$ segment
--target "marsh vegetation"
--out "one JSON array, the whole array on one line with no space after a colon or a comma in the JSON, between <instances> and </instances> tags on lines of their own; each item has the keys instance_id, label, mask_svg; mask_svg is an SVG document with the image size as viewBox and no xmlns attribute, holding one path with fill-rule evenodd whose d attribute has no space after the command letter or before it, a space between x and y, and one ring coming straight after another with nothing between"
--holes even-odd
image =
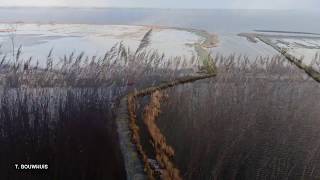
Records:
<instances>
[{"instance_id":1,"label":"marsh vegetation","mask_svg":"<svg viewBox=\"0 0 320 180\"><path fill-rule=\"evenodd\" d=\"M12 55L1 54L0 73L1 82L0 91L0 166L1 170L0 179L104 179L126 179L126 175L121 154L115 122L115 114L120 98L134 89L145 87L195 71L183 69L185 60L181 58L168 58L163 55L153 51L146 51L143 46L134 52L120 43L107 52L104 57L87 57L84 52L78 55L72 54L53 60L52 51L48 54L45 67L38 66L37 62L32 59L21 59L22 48L17 48ZM15 165L20 163L49 164L49 170L40 172L30 171L20 171L15 169ZM192 59L196 66L197 59Z\"/></svg>"},{"instance_id":2,"label":"marsh vegetation","mask_svg":"<svg viewBox=\"0 0 320 180\"><path fill-rule=\"evenodd\" d=\"M167 91L168 97L161 105L161 112L157 124L167 139L167 143L173 147L175 153L173 160L179 169L184 179L313 179L319 177L319 140L320 136L319 125L320 92L318 83L308 77L305 73L286 61L283 57L263 58L257 58L255 62L250 62L244 57L231 56L227 58L217 58L216 62L219 72L217 77L187 85L178 86Z\"/></svg>"},{"instance_id":3,"label":"marsh vegetation","mask_svg":"<svg viewBox=\"0 0 320 180\"><path fill-rule=\"evenodd\" d=\"M319 177L319 140L320 136L319 125L320 92L318 83L281 56L269 57L258 57L254 60L241 56L232 55L227 57L217 55L205 56L187 60L179 57L171 58L157 52L144 50L148 43L148 34L146 34L137 50L131 50L120 43L111 48L103 57L87 57L84 52L78 55L72 54L55 60L49 52L44 68L32 59L21 59L21 47L11 55L1 55L0 72L0 167L4 173L0 172L0 179L96 179L127 179L115 123L115 112L122 97L131 92L150 87L182 77L217 73L216 77L184 85L179 85L167 90L162 90L137 98L137 128L140 132L142 148L146 151L148 163L158 167L157 177L181 179L295 179ZM49 164L49 170L39 175L30 171L22 172L14 169L15 163L44 163ZM313 63L320 62L318 56ZM194 68L188 70L191 63Z\"/></svg>"}]
</instances>

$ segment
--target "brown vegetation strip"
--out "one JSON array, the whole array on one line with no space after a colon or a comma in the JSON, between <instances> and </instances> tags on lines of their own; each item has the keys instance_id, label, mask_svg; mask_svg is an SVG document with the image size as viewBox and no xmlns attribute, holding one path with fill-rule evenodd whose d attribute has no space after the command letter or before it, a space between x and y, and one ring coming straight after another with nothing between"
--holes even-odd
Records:
<instances>
[{"instance_id":1,"label":"brown vegetation strip","mask_svg":"<svg viewBox=\"0 0 320 180\"><path fill-rule=\"evenodd\" d=\"M127 95L127 104L130 122L129 125L132 135L132 141L136 146L136 148L141 157L144 164L144 169L149 179L155 179L155 173L148 162L148 158L142 146L140 137L139 126L137 125L136 112L136 98L145 96L156 92L162 90L181 84L190 83L198 80L210 78L216 76L216 73L207 74L196 76L183 77L168 83L165 83L155 87L151 87L138 91L136 91ZM167 170L168 176L163 175L163 179L170 177L170 172L173 177L178 177L178 171L173 165L167 158L173 155L173 150L169 148L164 148L164 146L160 146L158 150L158 155L157 159L163 167ZM156 138L160 135L158 134L153 134L156 142L160 139Z\"/></svg>"},{"instance_id":2,"label":"brown vegetation strip","mask_svg":"<svg viewBox=\"0 0 320 180\"><path fill-rule=\"evenodd\" d=\"M134 145L135 143L138 153L139 153L144 164L144 171L147 173L148 179L152 180L155 179L154 176L154 172L148 162L148 157L144 150L143 149L141 142L141 140L139 130L139 126L137 125L136 114L136 101L134 96L130 95L128 97L128 107L129 119L130 121L129 126L131 130L132 136L132 141Z\"/></svg>"},{"instance_id":3,"label":"brown vegetation strip","mask_svg":"<svg viewBox=\"0 0 320 180\"><path fill-rule=\"evenodd\" d=\"M145 108L145 110L143 116L143 120L145 124L152 139L153 146L155 150L156 154L156 159L160 164L163 169L161 173L161 177L162 179L171 180L180 180L182 179L180 175L179 170L175 167L173 161L172 163L171 159L174 155L174 150L171 146L166 143L166 139L164 135L162 134L160 129L155 122L158 117L160 113L160 103L163 98L163 94L159 91L155 91L155 92L151 94L151 97L150 102Z\"/></svg>"}]
</instances>

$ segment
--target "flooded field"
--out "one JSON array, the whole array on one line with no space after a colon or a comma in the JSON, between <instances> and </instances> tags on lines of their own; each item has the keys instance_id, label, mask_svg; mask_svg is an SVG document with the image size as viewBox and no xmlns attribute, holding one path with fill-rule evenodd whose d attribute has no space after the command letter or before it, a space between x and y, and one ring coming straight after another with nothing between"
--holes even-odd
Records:
<instances>
[{"instance_id":1,"label":"flooded field","mask_svg":"<svg viewBox=\"0 0 320 180\"><path fill-rule=\"evenodd\" d=\"M255 44L264 43L271 48L272 48L280 53L284 53L296 58L298 60L303 64L311 67L318 71L320 70L319 64L318 62L320 50L320 38L319 34L302 32L274 31L259 31L256 33L241 33L238 35L245 37L250 41Z\"/></svg>"},{"instance_id":2,"label":"flooded field","mask_svg":"<svg viewBox=\"0 0 320 180\"><path fill-rule=\"evenodd\" d=\"M195 33L184 30L147 26L106 25L57 24L0 24L0 37L1 53L10 55L14 51L16 52L20 45L22 48L21 58L28 59L31 57L36 60L42 65L45 63L44 61L52 49L55 62L67 55L73 54L78 55L84 52L86 56L93 57L91 56L101 57L117 43L121 43L132 50L137 49L140 42L144 35L151 29L153 29L150 39L150 43L148 47L149 51L156 51L169 57L180 57L183 59L190 59L194 56L197 56L197 52L195 51L194 44L199 44L206 39L205 38Z\"/></svg>"},{"instance_id":3,"label":"flooded field","mask_svg":"<svg viewBox=\"0 0 320 180\"><path fill-rule=\"evenodd\" d=\"M319 65L312 60L317 59L317 58L320 53L320 36L297 36L289 37L291 36L277 37L278 36L272 37L272 36L268 39L274 44L278 47L285 50L286 52L299 59L301 59L304 64L312 66L315 68L319 69Z\"/></svg>"},{"instance_id":4,"label":"flooded field","mask_svg":"<svg viewBox=\"0 0 320 180\"><path fill-rule=\"evenodd\" d=\"M211 53L214 55L218 54L219 55L228 56L231 54L241 55L246 56L251 60L253 60L257 57L262 56L262 57L273 56L279 54L278 52L271 47L261 42L253 43L252 43L245 39L245 38L234 35L220 35L219 38L219 42L217 46L217 47L211 49Z\"/></svg>"},{"instance_id":5,"label":"flooded field","mask_svg":"<svg viewBox=\"0 0 320 180\"><path fill-rule=\"evenodd\" d=\"M26 60L31 57L43 66L48 55L51 50L56 63L65 56L72 54L78 55L84 52L87 57L91 56L102 57L106 51L113 47L117 43L121 43L131 49L136 49L144 35L151 29L153 29L151 35L148 49L152 51L157 51L164 54L168 57L179 57L185 60L190 59L199 55L196 46L202 43L207 39L206 35L200 30L177 28L172 28L156 26L101 25L67 24L26 24L21 23L17 24L0 24L0 41L2 54L11 55L13 51L17 51L20 46L22 50L21 57ZM280 54L276 50L263 42L259 41L251 42L242 37L232 34L211 33L216 39L213 46L205 48L213 55L220 55L227 56L234 54L246 56L252 61L257 57L261 56L265 57ZM298 58L303 58L306 64L314 65L313 58L319 53L320 45L320 37L316 35L309 35L286 33L273 33L258 34L252 33L250 35L259 35L277 47L282 49L286 49L288 53ZM247 35L251 33L244 33Z\"/></svg>"}]
</instances>

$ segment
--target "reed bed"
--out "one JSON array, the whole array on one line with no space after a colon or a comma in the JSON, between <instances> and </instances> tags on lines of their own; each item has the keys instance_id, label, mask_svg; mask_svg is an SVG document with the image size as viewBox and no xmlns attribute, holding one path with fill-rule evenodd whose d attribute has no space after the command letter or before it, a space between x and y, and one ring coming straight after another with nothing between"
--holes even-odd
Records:
<instances>
[{"instance_id":1,"label":"reed bed","mask_svg":"<svg viewBox=\"0 0 320 180\"><path fill-rule=\"evenodd\" d=\"M309 65L309 67L313 67L315 71L316 70L318 72L320 72L320 54L318 53L316 53L314 57L311 61Z\"/></svg>"},{"instance_id":2,"label":"reed bed","mask_svg":"<svg viewBox=\"0 0 320 180\"><path fill-rule=\"evenodd\" d=\"M196 69L186 69L187 60L177 57L171 58L157 52L144 50L149 41L141 41L145 42L136 50L131 50L119 43L107 52L104 57L87 57L84 52L78 55L73 54L57 59L53 59L54 50L48 54L45 66L41 66L31 58L27 59L21 59L21 46L11 55L0 54L0 132L0 179L116 179L126 179L124 166L115 123L115 114L120 98L135 89L146 87L190 73L194 73ZM17 171L14 165L22 163L41 164L49 164L49 170L41 171ZM197 59L193 58L187 63L194 63L197 68ZM149 34L143 38L148 39Z\"/></svg>"},{"instance_id":3,"label":"reed bed","mask_svg":"<svg viewBox=\"0 0 320 180\"><path fill-rule=\"evenodd\" d=\"M168 57L155 51L149 51L145 50L146 44L144 40L140 43L145 43L135 51L130 50L121 43L116 44L115 46L105 53L104 57L89 57L82 53L78 55L72 54L55 60L52 56L53 50L49 52L45 66L41 66L30 57L29 59L21 59L21 47L15 52L13 56L0 55L0 79L3 86L11 88L24 86L33 87L99 87L103 86L106 87L114 85L119 86L137 86L144 84L153 83L157 80L162 81L187 73L194 72L196 68L190 70L190 63L193 67L197 67L199 60L195 57L188 59L183 59L179 57Z\"/></svg>"},{"instance_id":4,"label":"reed bed","mask_svg":"<svg viewBox=\"0 0 320 180\"><path fill-rule=\"evenodd\" d=\"M146 126L150 135L152 141L152 145L155 150L156 158L157 161L163 169L161 171L161 179L172 180L180 180L181 178L179 172L179 170L175 168L173 162L172 164L171 159L174 155L174 151L171 146L166 143L166 139L163 134L162 134L155 121L158 117L160 113L160 104L164 96L160 91L157 91L151 94L151 95L149 104L145 107L143 118L144 123Z\"/></svg>"},{"instance_id":5,"label":"reed bed","mask_svg":"<svg viewBox=\"0 0 320 180\"><path fill-rule=\"evenodd\" d=\"M7 89L3 91L1 95L0 120L0 157L1 179L100 179L125 179L124 175L124 168L122 164L122 158L117 141L117 136L111 107L112 103L109 93L106 89L95 89L91 88L81 89L70 89L54 88L40 89L20 88L18 89ZM48 164L50 169L39 172L35 171L19 171L15 169L14 164Z\"/></svg>"},{"instance_id":6,"label":"reed bed","mask_svg":"<svg viewBox=\"0 0 320 180\"><path fill-rule=\"evenodd\" d=\"M157 124L167 141L175 150L174 163L180 171L183 179L314 179L319 178L320 159L319 143L320 133L319 124L320 92L319 87L320 85L282 57L263 58L259 56L253 63L243 56L217 57L213 58L219 72L216 78L175 87L167 91L168 95L167 101L161 104L161 112Z\"/></svg>"},{"instance_id":7,"label":"reed bed","mask_svg":"<svg viewBox=\"0 0 320 180\"><path fill-rule=\"evenodd\" d=\"M145 165L149 178L154 177L154 170L150 162L153 158L160 164L162 177L166 179L262 179L308 177L318 177L317 165L319 132L317 126L320 93L319 86L306 75L280 56L269 58L257 57L254 62L243 56L209 56L187 60L179 58L169 58L162 54L144 49L149 43L150 30L144 37L138 49L134 50L124 47L121 43L117 44L102 57L88 57L83 53L78 55L72 54L57 60L52 57L53 50L48 55L45 66L41 66L31 58L26 60L21 59L21 47L11 56L0 55L0 167L6 173L0 173L0 179L103 179L125 179L125 170L115 125L115 111L121 98L130 92L128 96L128 108L133 141ZM49 163L49 170L41 174L29 171L23 172L14 169L15 163ZM160 104L161 95L160 91L173 86L215 76L217 70L220 74L213 80L205 80L192 84L175 87L168 91L169 98L166 103ZM146 109L136 103L137 99L154 92ZM198 75L197 70L210 74ZM154 146L149 146L151 138ZM141 93L135 89L144 89ZM189 70L190 64L195 68ZM140 120L145 120L144 126Z\"/></svg>"},{"instance_id":8,"label":"reed bed","mask_svg":"<svg viewBox=\"0 0 320 180\"><path fill-rule=\"evenodd\" d=\"M216 74L214 71L213 73L182 77L175 80L150 87L129 93L126 97L130 122L129 124L132 134L132 140L138 151L143 161L144 165L144 170L147 174L149 179L155 179L159 178L166 179L181 179L178 169L174 167L174 164L170 161L174 153L173 149L165 142L165 138L158 128L154 122L159 114L160 102L160 95L162 98L160 91L176 86L183 84L190 83L200 80L214 77ZM146 105L141 105L141 101L142 102L146 103L142 100L148 99L149 96L151 96L150 104ZM140 108L146 107L145 112L141 118L141 115L144 110ZM144 124L139 120L143 119ZM145 146L149 144L149 148ZM149 149L149 153L145 150ZM151 147L149 142L152 142Z\"/></svg>"}]
</instances>

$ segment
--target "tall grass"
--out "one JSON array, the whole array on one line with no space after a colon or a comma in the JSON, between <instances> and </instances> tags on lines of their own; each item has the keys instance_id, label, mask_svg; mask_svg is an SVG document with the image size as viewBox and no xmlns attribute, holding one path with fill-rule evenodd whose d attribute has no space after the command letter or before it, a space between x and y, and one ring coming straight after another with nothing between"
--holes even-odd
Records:
<instances>
[{"instance_id":1,"label":"tall grass","mask_svg":"<svg viewBox=\"0 0 320 180\"><path fill-rule=\"evenodd\" d=\"M214 58L219 72L216 78L188 85L178 86L168 91L169 97L166 103L161 104L161 113L157 123L167 140L168 144L172 146L175 151L174 162L178 167L184 179L314 179L320 176L319 171L320 166L319 161L320 156L319 145L320 132L319 125L320 92L319 85L294 66L281 57L265 58L258 58L253 62L249 62L246 57L231 56L227 58L221 57Z\"/></svg>"},{"instance_id":2,"label":"tall grass","mask_svg":"<svg viewBox=\"0 0 320 180\"><path fill-rule=\"evenodd\" d=\"M17 89L8 89L3 91L1 96L0 119L0 144L1 148L0 153L0 166L1 170L0 179L99 179L124 179L124 170L122 164L121 156L117 142L117 136L114 123L109 92L104 89L95 89L91 88L81 89L64 89L60 88L48 89L42 89L21 88ZM40 172L29 171L22 172L15 169L14 164L21 164L48 164L50 169Z\"/></svg>"},{"instance_id":3,"label":"tall grass","mask_svg":"<svg viewBox=\"0 0 320 180\"><path fill-rule=\"evenodd\" d=\"M320 73L320 54L318 53L316 53L314 57L311 61L309 65L309 66L313 68L318 72Z\"/></svg>"},{"instance_id":4,"label":"tall grass","mask_svg":"<svg viewBox=\"0 0 320 180\"><path fill-rule=\"evenodd\" d=\"M149 42L147 40L137 51L133 51L119 43L105 53L104 57L87 57L84 52L78 55L72 54L63 57L58 60L53 58L54 49L49 52L45 66L41 66L31 58L27 59L21 59L22 48L18 48L12 56L1 54L0 73L0 105L0 170L1 168L0 179L125 179L125 172L116 132L114 112L121 97L134 89L145 87L180 76L193 71L192 69L184 69L185 61L178 57L174 58L169 58L157 52L145 50ZM30 164L49 164L49 170L39 171L20 171L15 169L15 164ZM193 64L197 62L196 58L192 60ZM149 39L147 34L144 39Z\"/></svg>"},{"instance_id":5,"label":"tall grass","mask_svg":"<svg viewBox=\"0 0 320 180\"><path fill-rule=\"evenodd\" d=\"M246 56L232 57L213 56L205 57L199 70L209 73L219 71L219 75L216 79L175 88L169 92L170 97L167 103L162 104L163 111L158 122L160 129L154 124L159 112L159 98L156 94L150 98L154 100L148 105L157 107L147 108L143 118L152 132L163 132L165 137L158 133L144 136L142 142L145 147L152 137L155 149L161 156L155 157L163 167L174 165L166 158L171 157L179 168L173 168L164 175L174 179L181 178L177 170L186 179L229 179L242 178L247 179L313 177L318 176L314 170L319 166L315 160L319 156L317 140L320 132L316 129L319 118L319 86L281 57L265 58L259 57L252 63ZM45 66L41 66L31 58L21 59L21 47L11 56L1 55L0 70L0 168L5 173L0 173L0 179L124 179L125 171L123 166L116 132L113 112L117 107L118 100L127 93L134 90L195 73L198 69L187 69L187 63L199 67L199 59L195 58L188 61L180 58L168 58L157 52L144 50L149 43L150 30L144 37L138 49L131 50L120 43L111 48L103 57L88 57L83 53L65 56L58 60L53 58L54 49L49 52ZM49 170L42 173L16 171L14 167L15 163L49 163ZM174 148L169 151L161 146L165 141ZM147 154L153 154L148 152L141 158L145 161L149 161ZM137 141L137 137L133 136L133 141ZM141 134L146 133L142 127ZM135 131L140 127L134 126ZM138 150L144 147L137 146Z\"/></svg>"},{"instance_id":6,"label":"tall grass","mask_svg":"<svg viewBox=\"0 0 320 180\"><path fill-rule=\"evenodd\" d=\"M121 86L138 86L144 83L155 83L155 81L163 81L185 73L189 73L197 69L190 69L190 64L196 68L198 61L196 57L189 59L183 59L179 57L168 57L155 51L146 51L147 42L142 41L143 45L137 51L133 51L126 47L121 43L116 44L115 46L105 53L104 57L98 57L94 56L90 58L83 53L76 55L72 53L68 56L58 59L53 59L53 50L50 51L46 60L45 66L41 66L30 57L29 59L21 59L21 48L19 48L13 57L0 54L0 79L3 86L11 88L24 86L33 87L100 87L102 86L107 87L112 85Z\"/></svg>"}]
</instances>

